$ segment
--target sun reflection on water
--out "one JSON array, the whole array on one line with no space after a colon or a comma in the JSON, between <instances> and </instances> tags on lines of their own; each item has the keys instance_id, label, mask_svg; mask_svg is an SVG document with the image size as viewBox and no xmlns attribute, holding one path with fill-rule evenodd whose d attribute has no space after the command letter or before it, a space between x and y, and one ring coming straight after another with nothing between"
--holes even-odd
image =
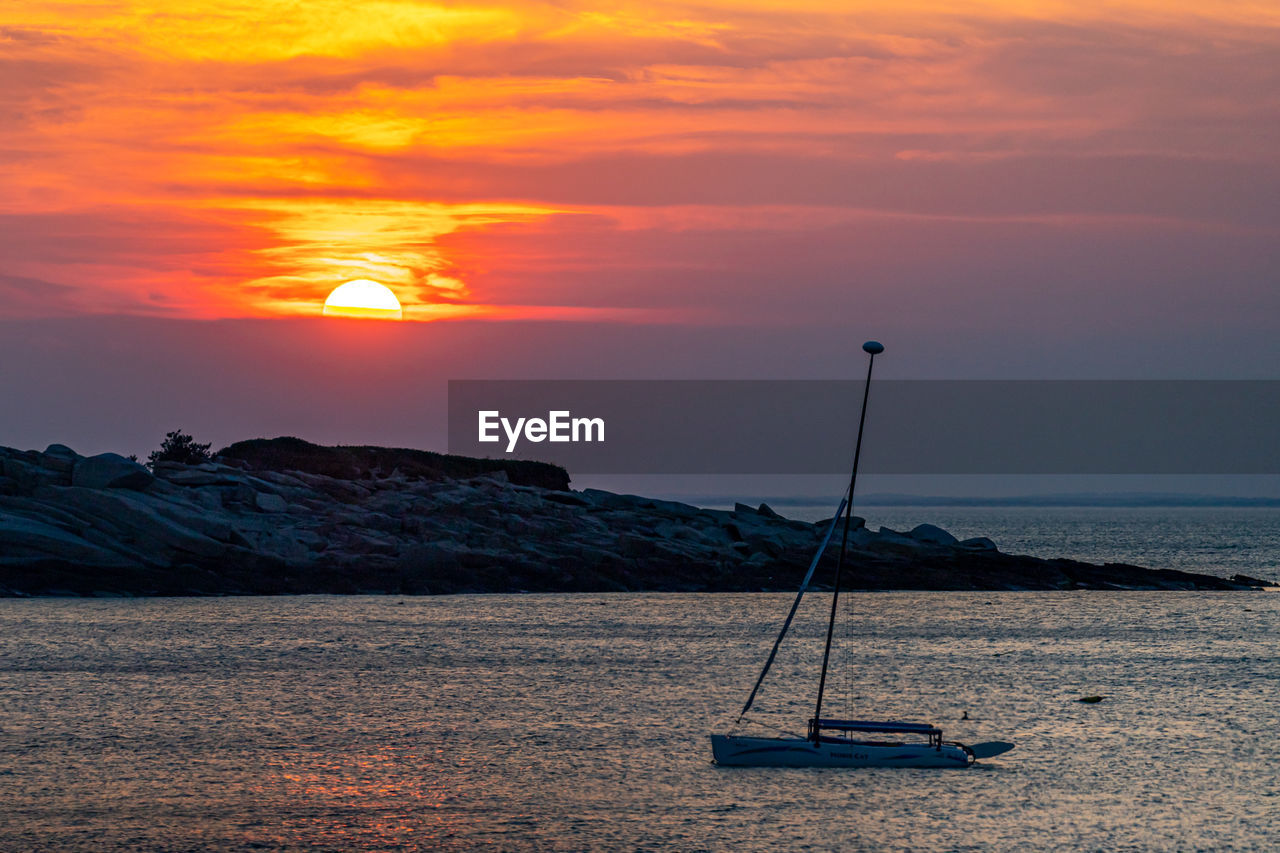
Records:
<instances>
[{"instance_id":1,"label":"sun reflection on water","mask_svg":"<svg viewBox=\"0 0 1280 853\"><path fill-rule=\"evenodd\" d=\"M289 751L274 757L264 768L264 778L254 792L266 801L288 802L294 805L269 838L255 838L256 842L270 841L290 849L326 844L336 849L353 844L360 849L416 849L445 842L460 835L461 815L446 808L457 797L442 771L443 751L425 752L418 748L384 745L373 749L323 758L314 753Z\"/></svg>"}]
</instances>

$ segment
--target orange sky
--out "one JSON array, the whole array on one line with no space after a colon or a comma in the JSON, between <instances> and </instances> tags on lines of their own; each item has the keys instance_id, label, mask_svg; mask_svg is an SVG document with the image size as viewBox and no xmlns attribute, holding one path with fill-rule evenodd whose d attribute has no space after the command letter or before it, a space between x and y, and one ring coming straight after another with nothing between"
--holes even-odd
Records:
<instances>
[{"instance_id":1,"label":"orange sky","mask_svg":"<svg viewBox=\"0 0 1280 853\"><path fill-rule=\"evenodd\" d=\"M1074 276L1028 285L1065 310L1095 296L1090 280L1136 281L1130 313L1155 300L1194 310L1194 281L1159 290L1162 242L1228 253L1245 266L1224 292L1236 312L1249 313L1267 303L1251 275L1267 275L1280 222L1280 5L1242 2L934 2L883 4L802 2L464 3L241 0L24 2L0 6L0 317L127 313L203 318L316 314L328 290L349 278L372 278L394 287L411 319L480 317L698 323L762 320L801 324L825 314L862 271L874 287L954 317L956 268L979 289L965 298L1016 306L1040 259L1085 258Z\"/></svg>"}]
</instances>

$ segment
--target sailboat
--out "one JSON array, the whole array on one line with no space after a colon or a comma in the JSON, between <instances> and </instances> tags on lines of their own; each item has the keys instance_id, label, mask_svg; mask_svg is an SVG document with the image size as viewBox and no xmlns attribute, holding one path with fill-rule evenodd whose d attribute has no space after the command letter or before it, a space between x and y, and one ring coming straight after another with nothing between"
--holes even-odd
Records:
<instances>
[{"instance_id":1,"label":"sailboat","mask_svg":"<svg viewBox=\"0 0 1280 853\"><path fill-rule=\"evenodd\" d=\"M736 722L735 729L752 706L843 512L844 528L837 566L814 716L808 720L807 736L775 737L748 736L732 733L710 735L715 764L726 766L966 768L978 760L998 755L1015 748L1012 743L997 741L968 745L943 739L943 731L933 724L899 721L846 720L823 717L823 702L836 615L851 521L853 499L874 358L885 349L878 341L867 341L862 348L870 356L849 489L838 508L802 582L796 598L760 674Z\"/></svg>"}]
</instances>

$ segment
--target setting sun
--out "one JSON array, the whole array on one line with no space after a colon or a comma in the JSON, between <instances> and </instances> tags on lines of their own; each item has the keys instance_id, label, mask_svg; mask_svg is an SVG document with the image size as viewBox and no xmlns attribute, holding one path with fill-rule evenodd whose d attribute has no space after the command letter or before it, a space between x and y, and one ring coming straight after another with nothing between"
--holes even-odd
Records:
<instances>
[{"instance_id":1,"label":"setting sun","mask_svg":"<svg viewBox=\"0 0 1280 853\"><path fill-rule=\"evenodd\" d=\"M324 316L336 316L391 319L402 319L401 304L393 291L384 285L365 279L358 279L344 283L333 290L326 299L323 310Z\"/></svg>"}]
</instances>

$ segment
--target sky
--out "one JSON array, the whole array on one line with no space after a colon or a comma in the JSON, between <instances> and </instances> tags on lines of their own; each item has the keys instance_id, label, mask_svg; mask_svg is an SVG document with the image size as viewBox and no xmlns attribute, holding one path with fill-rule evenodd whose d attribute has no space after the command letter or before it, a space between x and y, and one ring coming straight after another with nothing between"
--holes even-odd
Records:
<instances>
[{"instance_id":1,"label":"sky","mask_svg":"<svg viewBox=\"0 0 1280 853\"><path fill-rule=\"evenodd\" d=\"M391 443L442 450L444 382L452 378L840 378L861 374L859 343L874 336L889 346L877 369L894 378L1276 378L1280 308L1280 6L1247 2L801 2L465 3L239 0L23 2L0 7L0 442L36 449L58 439L84 450L144 451L177 426L219 445L255 435L291 434L324 442ZM326 293L350 278L376 279L396 291L406 318L399 322L322 317Z\"/></svg>"}]
</instances>

